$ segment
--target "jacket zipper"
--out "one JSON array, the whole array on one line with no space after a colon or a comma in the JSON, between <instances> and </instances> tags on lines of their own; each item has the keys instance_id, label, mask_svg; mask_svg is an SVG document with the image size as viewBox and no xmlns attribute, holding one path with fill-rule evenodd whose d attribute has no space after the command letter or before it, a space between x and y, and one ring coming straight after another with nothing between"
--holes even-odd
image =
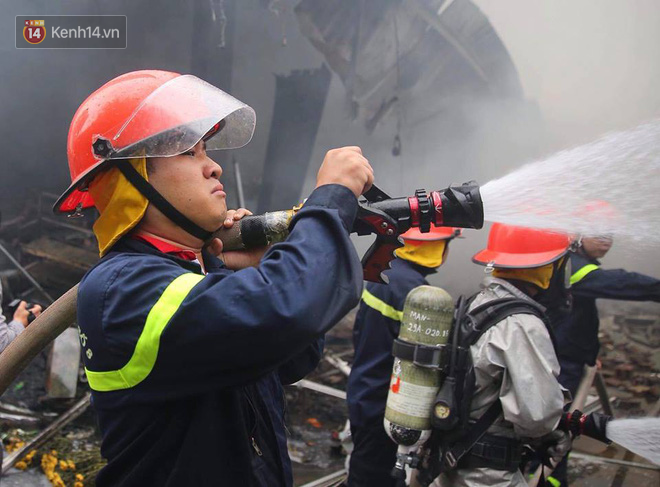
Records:
<instances>
[{"instance_id":1,"label":"jacket zipper","mask_svg":"<svg viewBox=\"0 0 660 487\"><path fill-rule=\"evenodd\" d=\"M286 395L284 388L281 389L282 394L283 406L283 425L286 433L288 437L291 437L292 435L289 429L287 424L288 422L288 405Z\"/></svg>"},{"instance_id":2,"label":"jacket zipper","mask_svg":"<svg viewBox=\"0 0 660 487\"><path fill-rule=\"evenodd\" d=\"M251 438L251 440L253 449L254 449L258 456L262 456L263 454L263 453L256 442L256 441L253 435Z\"/></svg>"},{"instance_id":3,"label":"jacket zipper","mask_svg":"<svg viewBox=\"0 0 660 487\"><path fill-rule=\"evenodd\" d=\"M247 390L244 390L248 403L252 410L254 417L254 424L250 433L250 438L252 446L258 456L263 456L263 452L258 445L254 436L255 431L257 427L258 419L258 413L251 399Z\"/></svg>"}]
</instances>

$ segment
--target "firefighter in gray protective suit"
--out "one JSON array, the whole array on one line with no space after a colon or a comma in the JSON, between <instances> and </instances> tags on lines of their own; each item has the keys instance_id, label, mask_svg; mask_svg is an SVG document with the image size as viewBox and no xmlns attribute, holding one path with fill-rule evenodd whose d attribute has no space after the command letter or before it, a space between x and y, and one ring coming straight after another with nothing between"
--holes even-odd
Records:
<instances>
[{"instance_id":1,"label":"firefighter in gray protective suit","mask_svg":"<svg viewBox=\"0 0 660 487\"><path fill-rule=\"evenodd\" d=\"M560 370L553 343L552 332L543 320L533 314L520 313L509 315L489 328L470 348L476 381L470 408L470 421L476 421L498 400L501 404L501 413L474 446L460 461L457 469L443 474L435 480L433 486L513 486L520 487L528 485L519 469L523 444L549 445L548 454L554 458L559 458L570 449L570 439L563 432L555 431L569 395L556 380ZM563 277L570 241L568 236L538 230L499 224L494 224L491 230L487 247L472 258L475 263L487 266L483 289L469 304L470 311L488 302L507 298L516 298L537 305L543 295Z\"/></svg>"}]
</instances>

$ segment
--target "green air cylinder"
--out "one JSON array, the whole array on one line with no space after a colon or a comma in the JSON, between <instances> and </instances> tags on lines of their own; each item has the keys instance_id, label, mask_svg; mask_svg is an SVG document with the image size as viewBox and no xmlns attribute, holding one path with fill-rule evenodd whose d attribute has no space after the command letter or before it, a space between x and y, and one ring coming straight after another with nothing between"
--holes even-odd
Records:
<instances>
[{"instance_id":1,"label":"green air cylinder","mask_svg":"<svg viewBox=\"0 0 660 487\"><path fill-rule=\"evenodd\" d=\"M423 367L395 356L386 406L384 424L386 432L397 444L410 447L422 445L431 434L432 410L436 396L441 385L442 375L438 368ZM454 304L452 297L443 289L424 285L411 290L405 301L399 335L399 339L412 345L422 345L441 348L448 343L453 320Z\"/></svg>"}]
</instances>

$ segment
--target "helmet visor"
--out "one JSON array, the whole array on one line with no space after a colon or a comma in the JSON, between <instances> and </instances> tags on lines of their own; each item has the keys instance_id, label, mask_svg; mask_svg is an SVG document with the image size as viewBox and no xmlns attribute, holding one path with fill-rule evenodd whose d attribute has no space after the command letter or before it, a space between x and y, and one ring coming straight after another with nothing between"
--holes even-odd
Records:
<instances>
[{"instance_id":1,"label":"helmet visor","mask_svg":"<svg viewBox=\"0 0 660 487\"><path fill-rule=\"evenodd\" d=\"M93 145L94 154L100 159L121 159L137 157L164 157L178 155L192 148L211 130L216 130L215 134L207 140L206 150L240 148L251 140L257 119L252 108L216 87L192 75L183 75L166 82L147 97L121 126L95 138Z\"/></svg>"}]
</instances>

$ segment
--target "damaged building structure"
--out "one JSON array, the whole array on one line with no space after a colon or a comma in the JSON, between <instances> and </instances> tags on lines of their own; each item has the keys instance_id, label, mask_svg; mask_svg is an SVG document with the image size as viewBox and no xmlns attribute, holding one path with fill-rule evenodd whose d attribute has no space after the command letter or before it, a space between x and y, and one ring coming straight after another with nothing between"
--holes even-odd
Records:
<instances>
[{"instance_id":1,"label":"damaged building structure","mask_svg":"<svg viewBox=\"0 0 660 487\"><path fill-rule=\"evenodd\" d=\"M26 86L26 94L19 99L3 88L0 101L20 122L6 127L7 138L17 142L4 151L4 159L24 162L0 181L0 278L5 306L17 298L49 308L58 298L73 299L71 290L99 259L93 227L97 214L89 212L79 218L58 218L50 212L59 191L69 183L66 168L66 132L76 107L93 88L123 72L149 67L193 74L249 102L257 111L258 123L253 142L245 148L213 156L222 166L229 207L249 207L257 213L293 208L313 191L316 171L325 151L337 145L361 145L378 174L378 185L390 195L405 196L422 187L432 190L475 177L486 182L545 150L543 114L535 100L527 98L512 56L488 17L473 0L192 0L159 4L122 1L102 6L88 0L56 8L58 15L97 14L128 15L129 49L91 55L80 51L67 56L35 51L31 61L49 75L31 78L18 53L0 51L8 70L8 84ZM99 452L100 438L89 398L76 319L68 314L69 322L55 325L56 335L35 337L29 359L13 363L11 380L4 378L0 407L0 435L6 448L0 485L41 485L42 474L74 486L90 485L104 461ZM286 389L290 429L289 448L296 485L314 487L339 485L345 478L344 462L347 451L345 388L353 353L351 338L354 310L327 335L325 359L311 375ZM660 323L656 306L603 306L601 379L606 393L594 386L587 401L589 410L639 415L660 415ZM623 465L601 462L600 457L623 457L621 449L599 449L585 440L581 467L574 479L616 475L631 482L657 478L657 470L636 471L638 460L627 456ZM477 290L481 275L460 278L460 267L449 267L451 280L443 281L456 296ZM485 237L479 236L456 253L463 262ZM0 7L11 18L24 12L19 5ZM352 237L360 255L369 247L363 239ZM34 2L37 11L54 10L47 1ZM31 105L41 114L34 121L25 115ZM17 359L2 357L0 367Z\"/></svg>"}]
</instances>

